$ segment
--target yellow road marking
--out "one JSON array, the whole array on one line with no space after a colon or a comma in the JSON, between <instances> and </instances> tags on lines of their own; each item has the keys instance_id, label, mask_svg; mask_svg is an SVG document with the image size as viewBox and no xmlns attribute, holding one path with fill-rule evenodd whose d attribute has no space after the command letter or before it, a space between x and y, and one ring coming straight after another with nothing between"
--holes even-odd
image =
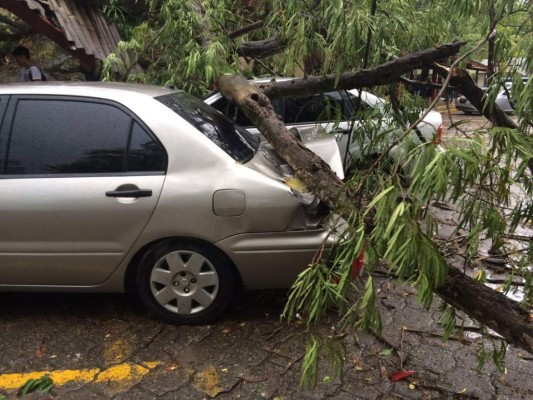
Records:
<instances>
[{"instance_id":1,"label":"yellow road marking","mask_svg":"<svg viewBox=\"0 0 533 400\"><path fill-rule=\"evenodd\" d=\"M0 389L18 389L30 379L37 379L43 376L48 375L53 381L55 386L60 386L72 381L83 383L95 382L93 383L128 381L138 380L148 373L152 369L161 364L160 362L147 362L142 365L131 363L127 363L119 364L103 370L98 368L75 370L66 370L46 371L22 373L0 374Z\"/></svg>"}]
</instances>

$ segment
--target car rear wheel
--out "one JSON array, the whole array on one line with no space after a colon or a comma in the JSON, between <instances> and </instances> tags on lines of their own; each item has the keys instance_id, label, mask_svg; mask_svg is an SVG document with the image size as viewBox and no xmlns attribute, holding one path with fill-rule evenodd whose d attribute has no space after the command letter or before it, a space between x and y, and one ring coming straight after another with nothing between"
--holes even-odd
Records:
<instances>
[{"instance_id":1,"label":"car rear wheel","mask_svg":"<svg viewBox=\"0 0 533 400\"><path fill-rule=\"evenodd\" d=\"M181 324L200 324L209 322L220 316L230 301L235 287L235 280L232 268L224 255L214 248L204 245L179 241L156 245L142 258L137 276L137 287L140 298L147 308L158 316L168 321Z\"/></svg>"}]
</instances>

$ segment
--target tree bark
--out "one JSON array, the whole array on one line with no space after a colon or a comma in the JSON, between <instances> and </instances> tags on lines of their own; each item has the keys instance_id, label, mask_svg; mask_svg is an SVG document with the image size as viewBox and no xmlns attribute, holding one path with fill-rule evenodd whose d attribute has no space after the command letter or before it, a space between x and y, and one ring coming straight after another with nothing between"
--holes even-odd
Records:
<instances>
[{"instance_id":1,"label":"tree bark","mask_svg":"<svg viewBox=\"0 0 533 400\"><path fill-rule=\"evenodd\" d=\"M331 74L323 76L308 76L307 79L297 79L286 81L259 84L260 89L271 98L287 96L300 97L307 97L317 93L326 92L333 90L346 89L384 85L395 82L402 75L415 69L423 67L433 62L453 55L457 53L464 42L453 42L434 48L427 49L408 54L373 68L364 69L356 72L345 72L340 75L339 80L336 74Z\"/></svg>"},{"instance_id":2,"label":"tree bark","mask_svg":"<svg viewBox=\"0 0 533 400\"><path fill-rule=\"evenodd\" d=\"M517 303L504 295L468 277L458 270L451 267L444 285L436 290L437 294L448 303L457 308L462 310L478 321L494 330L505 338L507 342L528 351L533 355L533 316L519 307Z\"/></svg>"},{"instance_id":3,"label":"tree bark","mask_svg":"<svg viewBox=\"0 0 533 400\"><path fill-rule=\"evenodd\" d=\"M495 65L496 67L496 35L490 35L488 41L488 51L487 74L488 82L492 82L496 70ZM489 0L489 27L491 32L495 27L495 9L493 0Z\"/></svg>"},{"instance_id":4,"label":"tree bark","mask_svg":"<svg viewBox=\"0 0 533 400\"><path fill-rule=\"evenodd\" d=\"M276 113L268 97L254 84L240 76L222 75L217 83L221 93L244 111L246 115L259 130L278 153L294 170L296 175L307 184L310 189L319 196L328 207L333 208L336 202L344 203L348 200L340 194L343 183L323 160L305 147L292 135L288 131L283 122Z\"/></svg>"},{"instance_id":5,"label":"tree bark","mask_svg":"<svg viewBox=\"0 0 533 400\"><path fill-rule=\"evenodd\" d=\"M237 51L240 56L254 58L261 58L276 54L282 51L285 47L285 43L276 36L274 36L263 40L243 42L238 48Z\"/></svg>"},{"instance_id":6,"label":"tree bark","mask_svg":"<svg viewBox=\"0 0 533 400\"><path fill-rule=\"evenodd\" d=\"M276 114L267 95L273 96L292 95L299 92L303 96L335 89L391 83L410 68L416 68L442 57L450 52L457 52L462 44L452 44L411 54L374 68L354 73L344 73L336 86L333 77L310 77L306 79L257 85L237 76L222 76L219 80L219 87L222 94L240 108L271 144L279 154L295 171L297 176L305 182L308 188L339 215L348 216L357 203L356 194L344 190L343 184L320 158L306 148L289 133L284 124ZM443 286L437 289L437 293L451 304L463 310L483 324L502 335L507 341L533 354L533 322L530 316L515 303L500 294L464 275L450 267L449 275Z\"/></svg>"},{"instance_id":7,"label":"tree bark","mask_svg":"<svg viewBox=\"0 0 533 400\"><path fill-rule=\"evenodd\" d=\"M482 89L477 86L466 70L457 68L455 68L452 72L450 83L453 86L463 94L471 103L475 107L490 121L495 125L514 129L518 127L495 103L484 105L483 100L484 93ZM434 62L433 67L437 73L444 78L450 73L449 68Z\"/></svg>"},{"instance_id":8,"label":"tree bark","mask_svg":"<svg viewBox=\"0 0 533 400\"><path fill-rule=\"evenodd\" d=\"M264 26L264 22L265 21L261 20L238 29L230 33L228 36L229 39L235 39L248 33L252 31L256 30Z\"/></svg>"}]
</instances>

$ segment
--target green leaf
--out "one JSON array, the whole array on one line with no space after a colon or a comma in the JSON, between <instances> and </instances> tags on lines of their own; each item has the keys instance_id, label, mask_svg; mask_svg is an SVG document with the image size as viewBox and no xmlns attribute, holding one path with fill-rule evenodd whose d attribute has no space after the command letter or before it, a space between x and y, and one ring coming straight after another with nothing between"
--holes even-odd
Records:
<instances>
[{"instance_id":1,"label":"green leaf","mask_svg":"<svg viewBox=\"0 0 533 400\"><path fill-rule=\"evenodd\" d=\"M396 223L397 218L403 215L404 212L406 207L406 203L402 201L402 202L399 203L391 216L388 224L385 231L385 236L389 237L388 236L393 227Z\"/></svg>"},{"instance_id":2,"label":"green leaf","mask_svg":"<svg viewBox=\"0 0 533 400\"><path fill-rule=\"evenodd\" d=\"M367 207L366 211L363 213L363 217L366 216L371 209L388 193L393 189L395 188L395 186L391 186L384 190L375 197L374 198L369 204Z\"/></svg>"},{"instance_id":3,"label":"green leaf","mask_svg":"<svg viewBox=\"0 0 533 400\"><path fill-rule=\"evenodd\" d=\"M54 384L52 379L49 376L45 375L37 379L29 379L19 390L21 395L25 395L32 392L36 391L39 393L46 393L52 388Z\"/></svg>"},{"instance_id":4,"label":"green leaf","mask_svg":"<svg viewBox=\"0 0 533 400\"><path fill-rule=\"evenodd\" d=\"M395 350L394 348L389 348L384 350L379 353L382 356L388 356L392 354Z\"/></svg>"}]
</instances>

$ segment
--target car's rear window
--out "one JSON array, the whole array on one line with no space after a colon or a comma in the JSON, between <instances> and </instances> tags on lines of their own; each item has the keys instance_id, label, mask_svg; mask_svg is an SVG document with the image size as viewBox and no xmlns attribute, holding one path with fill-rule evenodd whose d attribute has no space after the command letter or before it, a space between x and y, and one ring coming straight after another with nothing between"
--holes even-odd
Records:
<instances>
[{"instance_id":1,"label":"car's rear window","mask_svg":"<svg viewBox=\"0 0 533 400\"><path fill-rule=\"evenodd\" d=\"M235 124L220 112L196 98L184 92L178 92L158 97L156 99L171 109L176 113L186 120L238 162L244 163L252 159L259 146L261 140L259 136L250 133L243 128Z\"/></svg>"}]
</instances>

